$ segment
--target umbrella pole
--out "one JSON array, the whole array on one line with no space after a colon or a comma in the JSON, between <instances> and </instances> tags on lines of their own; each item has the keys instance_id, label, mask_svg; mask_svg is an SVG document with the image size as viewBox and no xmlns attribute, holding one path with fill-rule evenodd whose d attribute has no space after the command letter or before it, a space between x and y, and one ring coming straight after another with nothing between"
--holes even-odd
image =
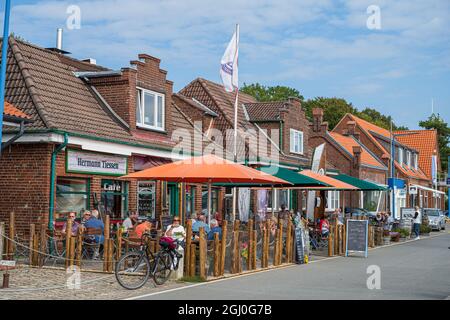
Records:
<instances>
[{"instance_id":1,"label":"umbrella pole","mask_svg":"<svg viewBox=\"0 0 450 320\"><path fill-rule=\"evenodd\" d=\"M232 190L232 210L231 221L233 222L235 221L236 213L236 202L237 192L237 188L234 187Z\"/></svg>"},{"instance_id":2,"label":"umbrella pole","mask_svg":"<svg viewBox=\"0 0 450 320\"><path fill-rule=\"evenodd\" d=\"M212 191L212 187L211 182L208 182L208 225L210 224L211 214L212 200L211 202Z\"/></svg>"}]
</instances>

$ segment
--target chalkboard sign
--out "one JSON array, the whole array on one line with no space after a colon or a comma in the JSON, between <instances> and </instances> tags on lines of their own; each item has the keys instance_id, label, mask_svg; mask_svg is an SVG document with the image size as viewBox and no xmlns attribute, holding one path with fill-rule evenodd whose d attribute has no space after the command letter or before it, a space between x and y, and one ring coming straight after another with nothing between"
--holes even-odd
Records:
<instances>
[{"instance_id":1,"label":"chalkboard sign","mask_svg":"<svg viewBox=\"0 0 450 320\"><path fill-rule=\"evenodd\" d=\"M303 264L304 262L304 252L303 237L303 233L301 229L300 228L296 228L295 230L296 250L296 262L299 264Z\"/></svg>"},{"instance_id":2,"label":"chalkboard sign","mask_svg":"<svg viewBox=\"0 0 450 320\"><path fill-rule=\"evenodd\" d=\"M346 235L347 233L346 242L346 257L350 253L364 253L365 257L367 257L368 251L368 220L352 220L348 219L347 222Z\"/></svg>"},{"instance_id":3,"label":"chalkboard sign","mask_svg":"<svg viewBox=\"0 0 450 320\"><path fill-rule=\"evenodd\" d=\"M173 220L173 217L171 216L162 216L160 217L161 223L161 230L165 232L167 230L168 226L172 224Z\"/></svg>"}]
</instances>

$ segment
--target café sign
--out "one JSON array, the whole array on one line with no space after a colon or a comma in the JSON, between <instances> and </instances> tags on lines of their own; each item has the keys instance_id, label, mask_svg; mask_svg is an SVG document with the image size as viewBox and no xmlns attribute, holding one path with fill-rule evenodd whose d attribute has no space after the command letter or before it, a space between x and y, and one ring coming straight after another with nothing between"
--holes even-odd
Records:
<instances>
[{"instance_id":1,"label":"caf\u00e9 sign","mask_svg":"<svg viewBox=\"0 0 450 320\"><path fill-rule=\"evenodd\" d=\"M126 175L128 171L127 168L127 157L114 155L110 155L69 149L66 153L66 172L71 173L78 173L91 174L115 176L119 176Z\"/></svg>"}]
</instances>

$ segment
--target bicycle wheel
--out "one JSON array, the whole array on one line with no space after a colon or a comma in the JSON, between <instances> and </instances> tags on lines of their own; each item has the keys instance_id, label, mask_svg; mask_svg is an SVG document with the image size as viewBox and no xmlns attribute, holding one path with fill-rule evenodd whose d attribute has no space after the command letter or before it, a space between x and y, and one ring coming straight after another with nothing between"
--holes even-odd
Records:
<instances>
[{"instance_id":1,"label":"bicycle wheel","mask_svg":"<svg viewBox=\"0 0 450 320\"><path fill-rule=\"evenodd\" d=\"M153 275L154 280L156 284L161 285L165 283L170 276L171 272L172 258L168 252L167 251L163 251L159 253L158 254L155 259L155 263Z\"/></svg>"},{"instance_id":2,"label":"bicycle wheel","mask_svg":"<svg viewBox=\"0 0 450 320\"><path fill-rule=\"evenodd\" d=\"M116 265L115 272L115 276L120 285L126 289L130 290L134 290L142 287L147 282L150 275L150 264L147 258L143 252L130 252L120 258Z\"/></svg>"}]
</instances>

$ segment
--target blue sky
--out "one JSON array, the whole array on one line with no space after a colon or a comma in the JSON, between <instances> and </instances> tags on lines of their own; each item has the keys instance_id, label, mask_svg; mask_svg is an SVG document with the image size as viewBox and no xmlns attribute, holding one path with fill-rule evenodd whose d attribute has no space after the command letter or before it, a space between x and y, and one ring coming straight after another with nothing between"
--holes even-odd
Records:
<instances>
[{"instance_id":1,"label":"blue sky","mask_svg":"<svg viewBox=\"0 0 450 320\"><path fill-rule=\"evenodd\" d=\"M431 112L431 99L434 98L434 108L446 121L450 121L450 0L306 0L300 1L286 0L274 1L264 0L252 1L230 0L226 1L198 0L92 0L50 1L12 0L11 31L31 42L44 47L55 47L56 28L64 27L64 49L73 53L76 58L95 58L99 64L116 69L128 66L130 60L136 59L138 53L146 53L161 58L161 67L168 71L168 78L175 82L176 91L198 76L219 82L219 61L237 23L240 24L241 35L240 58L240 83L260 82L265 85L285 85L295 87L307 98L319 96L344 98L358 108L372 107L383 113L392 115L398 124L418 129L418 121L426 118ZM381 30L371 30L366 27L368 5L376 5L380 8ZM67 7L77 5L81 10L81 29L67 30ZM3 21L4 0L1 5Z\"/></svg>"}]
</instances>

